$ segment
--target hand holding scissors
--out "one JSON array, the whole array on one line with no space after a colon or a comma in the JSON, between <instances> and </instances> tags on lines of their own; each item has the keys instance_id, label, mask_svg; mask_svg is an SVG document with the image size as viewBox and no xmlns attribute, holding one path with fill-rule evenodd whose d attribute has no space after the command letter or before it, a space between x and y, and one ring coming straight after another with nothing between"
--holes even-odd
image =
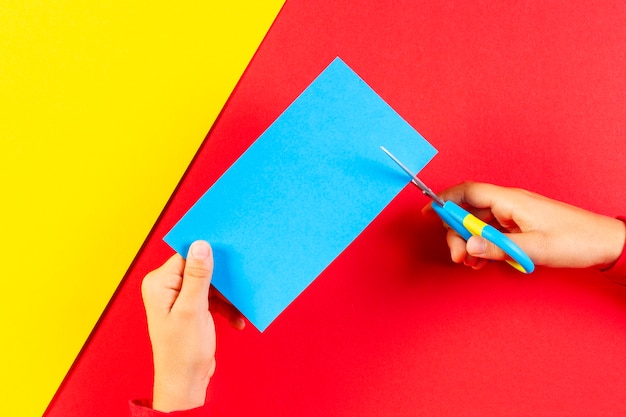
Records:
<instances>
[{"instance_id":1,"label":"hand holding scissors","mask_svg":"<svg viewBox=\"0 0 626 417\"><path fill-rule=\"evenodd\" d=\"M382 150L410 176L413 184L417 186L424 194L433 200L432 207L442 220L445 223L454 230L467 241L472 235L481 236L500 248L512 259L505 261L516 269L527 274L533 272L534 268L534 263L526 253L508 237L492 226L487 224L453 202L451 201L445 201L438 196L403 164L385 148L381 146Z\"/></svg>"}]
</instances>

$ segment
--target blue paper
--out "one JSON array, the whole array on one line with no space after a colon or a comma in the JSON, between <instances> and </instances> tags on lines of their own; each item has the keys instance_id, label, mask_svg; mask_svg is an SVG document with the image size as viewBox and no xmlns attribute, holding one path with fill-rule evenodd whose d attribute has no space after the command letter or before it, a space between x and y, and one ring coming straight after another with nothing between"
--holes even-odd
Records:
<instances>
[{"instance_id":1,"label":"blue paper","mask_svg":"<svg viewBox=\"0 0 626 417\"><path fill-rule=\"evenodd\" d=\"M184 257L193 240L203 239L212 243L215 259L213 285L255 326L262 331L340 254L408 183L407 178L379 147L384 146L397 156L416 174L436 155L436 150L386 103L354 72L340 58L336 58L284 112L218 180L167 234L165 241Z\"/></svg>"}]
</instances>

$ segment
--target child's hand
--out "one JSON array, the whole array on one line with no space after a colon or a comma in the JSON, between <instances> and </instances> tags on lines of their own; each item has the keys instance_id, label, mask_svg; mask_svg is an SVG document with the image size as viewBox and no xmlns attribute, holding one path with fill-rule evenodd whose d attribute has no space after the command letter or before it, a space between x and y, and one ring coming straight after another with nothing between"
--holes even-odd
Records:
<instances>
[{"instance_id":1,"label":"child's hand","mask_svg":"<svg viewBox=\"0 0 626 417\"><path fill-rule=\"evenodd\" d=\"M508 236L528 254L535 264L556 267L572 267L576 268L608 266L618 258L624 246L626 232L624 223L619 220L587 211L525 190L501 187L489 184L467 182L450 188L439 194L445 200L451 200L464 207L484 221L506 232ZM453 262L462 263L477 269L483 267L489 259L500 260L508 258L503 251L481 237L473 236L466 243L455 231L448 229L447 240ZM425 214L433 211L429 204L424 210Z\"/></svg>"},{"instance_id":2,"label":"child's hand","mask_svg":"<svg viewBox=\"0 0 626 417\"><path fill-rule=\"evenodd\" d=\"M209 310L209 302L212 310L218 310L229 319L234 328L243 328L244 324L243 320L233 307L216 297L208 298L213 268L212 250L207 242L197 241L192 244L186 261L177 253L159 268L149 273L144 279L142 285L142 295L147 316L149 332L153 351L154 371L153 409L165 412L195 408L204 404L209 381L215 371L215 353L216 347L215 328L212 316Z\"/></svg>"}]
</instances>

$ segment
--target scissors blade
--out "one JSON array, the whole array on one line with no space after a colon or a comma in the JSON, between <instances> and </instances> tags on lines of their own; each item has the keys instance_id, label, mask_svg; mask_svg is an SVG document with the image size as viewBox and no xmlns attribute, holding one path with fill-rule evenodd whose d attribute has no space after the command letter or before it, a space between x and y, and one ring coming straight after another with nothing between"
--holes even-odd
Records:
<instances>
[{"instance_id":1,"label":"scissors blade","mask_svg":"<svg viewBox=\"0 0 626 417\"><path fill-rule=\"evenodd\" d=\"M384 147L380 146L381 149L399 166L411 177L413 184L417 186L421 190L423 194L430 198L438 204L442 206L444 205L444 201L438 196L427 186L414 174L400 161Z\"/></svg>"}]
</instances>

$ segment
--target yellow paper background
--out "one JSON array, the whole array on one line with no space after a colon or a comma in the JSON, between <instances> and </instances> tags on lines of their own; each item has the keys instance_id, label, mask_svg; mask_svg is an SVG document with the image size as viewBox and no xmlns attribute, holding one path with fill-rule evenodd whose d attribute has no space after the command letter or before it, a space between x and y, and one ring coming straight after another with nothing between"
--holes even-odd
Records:
<instances>
[{"instance_id":1,"label":"yellow paper background","mask_svg":"<svg viewBox=\"0 0 626 417\"><path fill-rule=\"evenodd\" d=\"M205 1L34 1L3 0L0 6L0 171L2 198L0 206L2 301L0 305L1 363L0 402L5 416L41 416L223 105L281 7L283 0Z\"/></svg>"}]
</instances>

